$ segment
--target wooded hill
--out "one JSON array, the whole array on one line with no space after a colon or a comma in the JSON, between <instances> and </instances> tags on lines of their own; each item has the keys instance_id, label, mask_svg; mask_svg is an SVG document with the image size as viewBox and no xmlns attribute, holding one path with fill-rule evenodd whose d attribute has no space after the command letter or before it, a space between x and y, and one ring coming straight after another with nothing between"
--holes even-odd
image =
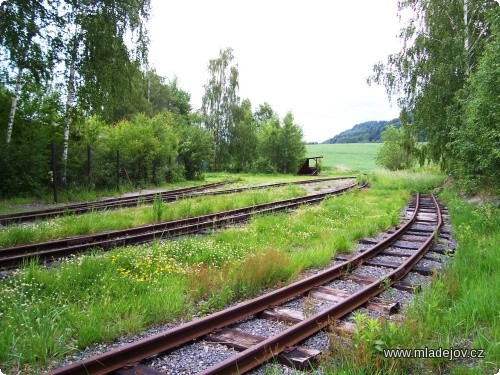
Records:
<instances>
[{"instance_id":1,"label":"wooded hill","mask_svg":"<svg viewBox=\"0 0 500 375\"><path fill-rule=\"evenodd\" d=\"M323 142L323 144L346 143L372 143L381 142L381 133L385 130L388 125L392 125L397 128L401 128L401 121L397 118L389 121L370 121L361 123L348 130L344 131L337 135Z\"/></svg>"}]
</instances>

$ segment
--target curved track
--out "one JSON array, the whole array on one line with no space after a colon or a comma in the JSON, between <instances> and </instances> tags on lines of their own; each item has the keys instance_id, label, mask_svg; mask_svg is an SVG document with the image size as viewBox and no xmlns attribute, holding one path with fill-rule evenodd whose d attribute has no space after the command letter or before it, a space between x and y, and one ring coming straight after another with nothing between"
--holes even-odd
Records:
<instances>
[{"instance_id":1,"label":"curved track","mask_svg":"<svg viewBox=\"0 0 500 375\"><path fill-rule=\"evenodd\" d=\"M81 214L92 211L121 208L124 207L133 207L143 203L151 203L158 197L165 201L171 201L188 194L205 190L220 187L228 182L219 182L200 186L164 191L156 193L140 194L134 196L126 197L110 198L94 201L62 205L55 207L45 209L29 211L0 215L0 225L6 225L12 223L28 222L37 220L50 218L68 214Z\"/></svg>"},{"instance_id":2,"label":"curved track","mask_svg":"<svg viewBox=\"0 0 500 375\"><path fill-rule=\"evenodd\" d=\"M75 374L104 374L118 370L120 374L150 373L157 374L162 373L143 365L135 365L140 361L202 338L208 340L209 334L217 335L224 326L231 330L233 325L242 320L251 317L261 316L267 311L298 296L313 295L320 287L323 295L335 295L334 291L329 289L329 283L370 262L376 261L378 257L392 247L396 247L404 235L407 239L410 233L415 239L408 248L407 254L394 259L404 258L386 269L383 275L367 283L356 292L335 297L335 303L307 318L296 318L298 322L278 334L268 338L255 339L248 347L240 346L241 352L200 372L204 374L242 374L274 358L283 356L313 334L366 303L403 278L429 250L442 225L442 221L440 208L434 197L424 198L417 197L411 218L389 236L360 253L326 270L290 285L208 316L188 323L164 332L49 372L50 375ZM234 329L232 335L238 335Z\"/></svg>"},{"instance_id":3,"label":"curved track","mask_svg":"<svg viewBox=\"0 0 500 375\"><path fill-rule=\"evenodd\" d=\"M164 202L172 202L182 198L188 198L203 195L214 195L229 194L243 191L283 186L289 184L303 184L323 182L344 179L351 179L357 177L335 177L337 178L316 179L278 183L213 191L205 191L211 189L218 188L230 182L222 182L207 184L195 187L179 189L154 193L140 194L127 197L110 198L96 201L86 202L64 205L47 209L22 212L10 214L0 215L0 225L6 225L12 223L19 223L51 218L64 215L73 214L82 214L93 211L108 210L129 207L135 207L142 204L149 204L153 202L157 199L161 199Z\"/></svg>"},{"instance_id":4,"label":"curved track","mask_svg":"<svg viewBox=\"0 0 500 375\"><path fill-rule=\"evenodd\" d=\"M30 259L36 259L41 263L87 251L95 248L108 249L117 246L140 244L164 238L174 237L182 235L197 233L203 230L212 229L247 220L253 215L286 210L305 204L310 204L318 202L329 196L343 193L355 187L357 182L346 187L329 192L284 200L201 216L177 220L121 230L110 231L97 234L73 237L57 240L0 249L0 268L14 268L18 267Z\"/></svg>"}]
</instances>

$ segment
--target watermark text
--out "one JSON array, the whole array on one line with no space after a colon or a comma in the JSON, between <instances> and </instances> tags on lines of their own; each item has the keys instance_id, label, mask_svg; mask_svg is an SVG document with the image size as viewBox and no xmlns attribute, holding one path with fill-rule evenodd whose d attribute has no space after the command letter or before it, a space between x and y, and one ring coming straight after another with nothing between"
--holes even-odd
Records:
<instances>
[{"instance_id":1,"label":"watermark text","mask_svg":"<svg viewBox=\"0 0 500 375\"><path fill-rule=\"evenodd\" d=\"M484 359L484 349L474 349L462 348L464 349L450 348L449 349L439 348L435 349L426 347L422 349L385 349L383 352L385 358L415 358L419 359L430 358L446 358L451 361L455 359L462 359L473 358Z\"/></svg>"}]
</instances>

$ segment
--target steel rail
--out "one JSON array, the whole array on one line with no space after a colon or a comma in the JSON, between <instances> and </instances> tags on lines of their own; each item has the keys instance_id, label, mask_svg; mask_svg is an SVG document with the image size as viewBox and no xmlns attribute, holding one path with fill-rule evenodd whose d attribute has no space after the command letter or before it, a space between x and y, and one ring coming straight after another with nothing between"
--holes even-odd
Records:
<instances>
[{"instance_id":1,"label":"steel rail","mask_svg":"<svg viewBox=\"0 0 500 375\"><path fill-rule=\"evenodd\" d=\"M308 204L320 201L331 195L338 195L353 188L358 184L354 183L333 191L268 203L191 218L182 219L132 228L69 238L0 249L0 267L7 268L17 267L30 258L35 258L40 262L83 252L93 248L100 248L109 249L113 247L135 244L140 244L163 238L195 233L205 229L216 228L236 222L241 222L256 214L261 214L293 208L303 204Z\"/></svg>"},{"instance_id":2,"label":"steel rail","mask_svg":"<svg viewBox=\"0 0 500 375\"><path fill-rule=\"evenodd\" d=\"M422 245L419 249L397 268L388 274L331 307L312 316L298 323L276 335L211 367L199 373L205 375L216 374L220 375L229 374L241 374L259 366L289 348L328 326L334 319L338 319L346 315L356 308L362 306L371 298L383 292L386 288L399 280L407 274L431 247L435 235L437 235L442 225L442 220L439 206L433 195L433 201L436 208L437 224L433 232Z\"/></svg>"},{"instance_id":3,"label":"steel rail","mask_svg":"<svg viewBox=\"0 0 500 375\"><path fill-rule=\"evenodd\" d=\"M206 192L204 190L221 186L229 182L222 182L207 184L200 186L153 193L141 194L128 197L111 198L88 202L77 203L40 210L29 211L10 214L0 215L0 225L5 225L11 223L16 223L33 221L39 219L46 219L68 214L83 214L88 212L129 207L134 207L140 204L148 204L159 198L164 202L172 202L182 198L190 198L205 195L219 195L266 188L283 186L289 184L305 184L344 179L357 178L352 176L321 179L302 180L253 186Z\"/></svg>"},{"instance_id":4,"label":"steel rail","mask_svg":"<svg viewBox=\"0 0 500 375\"><path fill-rule=\"evenodd\" d=\"M353 176L348 176L346 177L338 177L317 179L303 180L299 180L288 182L274 183L261 185L257 185L248 187L242 187L215 191L203 192L188 194L182 196L182 198L189 198L202 196L219 195L236 193L251 190L279 187L287 185L300 185L333 181L339 180L354 179L357 177Z\"/></svg>"},{"instance_id":5,"label":"steel rail","mask_svg":"<svg viewBox=\"0 0 500 375\"><path fill-rule=\"evenodd\" d=\"M221 328L263 311L273 305L278 304L305 293L316 287L327 283L339 277L364 261L376 255L385 248L396 241L416 219L420 198L417 194L416 203L416 208L408 221L401 226L392 234L385 239L347 261L316 274L266 294L238 304L227 309L187 323L169 330L140 340L109 351L51 371L46 375L105 374L149 357L175 348L191 340L200 338L217 328Z\"/></svg>"},{"instance_id":6,"label":"steel rail","mask_svg":"<svg viewBox=\"0 0 500 375\"><path fill-rule=\"evenodd\" d=\"M81 214L96 210L102 210L110 208L127 207L136 206L141 202L152 202L155 198L159 196L165 199L175 200L175 197L179 197L185 194L217 187L227 184L229 182L218 182L194 187L176 189L167 191L163 191L154 193L140 194L134 196L110 198L100 200L69 204L63 205L56 207L40 210L36 210L0 215L0 224L3 225L16 222L25 222L54 217L66 214Z\"/></svg>"}]
</instances>

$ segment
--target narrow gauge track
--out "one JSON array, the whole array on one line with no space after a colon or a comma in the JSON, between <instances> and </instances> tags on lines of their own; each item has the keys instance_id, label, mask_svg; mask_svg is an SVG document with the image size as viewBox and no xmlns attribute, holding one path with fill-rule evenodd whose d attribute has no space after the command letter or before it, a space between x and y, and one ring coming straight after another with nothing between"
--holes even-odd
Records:
<instances>
[{"instance_id":1,"label":"narrow gauge track","mask_svg":"<svg viewBox=\"0 0 500 375\"><path fill-rule=\"evenodd\" d=\"M229 182L218 182L194 187L184 188L152 193L142 194L126 197L109 198L100 200L62 205L55 207L44 209L20 212L16 213L0 215L0 225L6 225L12 223L16 223L34 221L40 219L45 219L68 214L81 214L92 211L130 207L153 202L158 196L164 201L173 201L188 194L205 190L219 187Z\"/></svg>"},{"instance_id":2,"label":"narrow gauge track","mask_svg":"<svg viewBox=\"0 0 500 375\"><path fill-rule=\"evenodd\" d=\"M189 345L194 340L215 340L241 351L221 362L203 370L201 374L241 374L249 371L274 358L282 359L294 363L293 357L300 356L300 343L317 332L366 303L403 278L429 250L442 225L442 217L439 205L434 197L422 198L417 194L414 208L411 218L386 238L347 260L324 271L269 293L213 314L109 351L51 371L48 375L103 374L114 372L121 375L132 374L161 374L162 372L139 362L146 359L169 351L183 345ZM297 323L275 335L267 338L245 334L232 327L243 320L265 316L266 311L272 310L276 306L300 296L318 294L319 289L321 294L334 296L333 304L309 317L296 318ZM363 285L357 292L348 293L339 299L327 285L333 281L345 276L354 269L375 258L399 241L404 237L419 237L412 245L411 250L398 265L384 270L385 274ZM238 335L243 336L238 343Z\"/></svg>"},{"instance_id":3,"label":"narrow gauge track","mask_svg":"<svg viewBox=\"0 0 500 375\"><path fill-rule=\"evenodd\" d=\"M0 225L6 225L12 223L16 223L27 222L70 214L82 214L93 211L108 210L129 207L135 207L139 205L151 203L156 199L160 199L164 202L172 202L182 198L188 198L203 195L216 195L227 194L251 190L283 186L289 184L303 184L314 183L344 179L350 179L357 177L340 177L321 179L314 179L308 180L278 183L237 188L215 191L204 191L206 190L220 187L230 182L221 182L202 185L202 186L165 191L154 193L140 194L127 197L110 198L101 200L64 205L52 208L8 214L0 215Z\"/></svg>"},{"instance_id":4,"label":"narrow gauge track","mask_svg":"<svg viewBox=\"0 0 500 375\"><path fill-rule=\"evenodd\" d=\"M287 210L305 204L317 203L329 196L341 194L354 188L358 183L354 183L345 187L332 191L294 198L211 214L137 227L63 239L6 248L0 248L0 268L10 269L18 267L30 259L36 259L41 263L87 251L96 248L108 249L118 246L147 243L155 240L200 232L201 230L212 229L247 220L253 215Z\"/></svg>"}]
</instances>

